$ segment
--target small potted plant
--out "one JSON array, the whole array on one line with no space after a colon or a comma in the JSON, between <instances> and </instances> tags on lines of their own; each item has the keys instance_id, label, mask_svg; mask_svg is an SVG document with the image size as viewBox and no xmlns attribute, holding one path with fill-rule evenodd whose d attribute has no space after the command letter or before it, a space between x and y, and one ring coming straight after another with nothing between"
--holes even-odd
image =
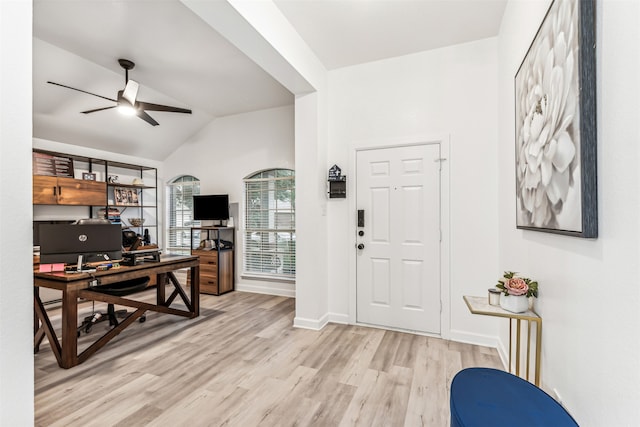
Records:
<instances>
[{"instance_id":1,"label":"small potted plant","mask_svg":"<svg viewBox=\"0 0 640 427\"><path fill-rule=\"evenodd\" d=\"M518 276L517 272L506 271L496 286L502 293L500 297L500 306L506 310L515 313L521 313L527 311L529 304L529 297L538 297L538 283L528 278Z\"/></svg>"}]
</instances>

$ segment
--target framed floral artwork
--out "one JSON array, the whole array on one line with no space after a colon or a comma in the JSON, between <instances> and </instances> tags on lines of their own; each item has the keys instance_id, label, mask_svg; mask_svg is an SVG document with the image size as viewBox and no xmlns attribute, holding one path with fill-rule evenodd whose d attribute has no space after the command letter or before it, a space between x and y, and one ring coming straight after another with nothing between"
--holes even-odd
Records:
<instances>
[{"instance_id":1,"label":"framed floral artwork","mask_svg":"<svg viewBox=\"0 0 640 427\"><path fill-rule=\"evenodd\" d=\"M555 0L551 5L530 46L515 76L515 108L517 228L555 233L587 238L596 238L598 231L597 207L595 50L595 6L593 0Z\"/></svg>"}]
</instances>

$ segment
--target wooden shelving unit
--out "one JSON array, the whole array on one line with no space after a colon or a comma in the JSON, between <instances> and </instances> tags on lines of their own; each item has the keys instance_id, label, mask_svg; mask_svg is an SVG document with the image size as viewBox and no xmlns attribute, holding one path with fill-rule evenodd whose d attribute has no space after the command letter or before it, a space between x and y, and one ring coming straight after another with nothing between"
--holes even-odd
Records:
<instances>
[{"instance_id":1,"label":"wooden shelving unit","mask_svg":"<svg viewBox=\"0 0 640 427\"><path fill-rule=\"evenodd\" d=\"M33 205L80 206L88 206L88 217L98 218L106 216L113 222L119 222L141 236L148 230L150 243L158 243L157 168L89 157L39 150L35 149L34 152ZM131 224L130 218L140 218L145 221L140 225ZM80 179L86 175L92 176L94 179Z\"/></svg>"}]
</instances>

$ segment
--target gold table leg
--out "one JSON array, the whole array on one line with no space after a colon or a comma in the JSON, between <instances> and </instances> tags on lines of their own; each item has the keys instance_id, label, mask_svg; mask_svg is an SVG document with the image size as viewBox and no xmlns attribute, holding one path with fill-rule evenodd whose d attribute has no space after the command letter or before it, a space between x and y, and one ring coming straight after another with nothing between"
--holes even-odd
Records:
<instances>
[{"instance_id":1,"label":"gold table leg","mask_svg":"<svg viewBox=\"0 0 640 427\"><path fill-rule=\"evenodd\" d=\"M540 369L541 349L541 345L542 321L536 321L537 328L536 333L536 360L535 385L539 387L540 385Z\"/></svg>"}]
</instances>

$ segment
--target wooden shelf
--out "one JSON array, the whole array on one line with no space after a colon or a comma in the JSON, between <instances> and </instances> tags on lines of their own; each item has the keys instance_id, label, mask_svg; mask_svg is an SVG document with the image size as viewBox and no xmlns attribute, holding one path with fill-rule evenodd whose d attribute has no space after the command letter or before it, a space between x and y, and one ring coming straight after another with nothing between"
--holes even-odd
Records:
<instances>
[{"instance_id":1,"label":"wooden shelf","mask_svg":"<svg viewBox=\"0 0 640 427\"><path fill-rule=\"evenodd\" d=\"M157 188L153 186L141 185L129 184L111 183L107 183L108 188L109 187L116 187L142 189L154 189Z\"/></svg>"}]
</instances>

